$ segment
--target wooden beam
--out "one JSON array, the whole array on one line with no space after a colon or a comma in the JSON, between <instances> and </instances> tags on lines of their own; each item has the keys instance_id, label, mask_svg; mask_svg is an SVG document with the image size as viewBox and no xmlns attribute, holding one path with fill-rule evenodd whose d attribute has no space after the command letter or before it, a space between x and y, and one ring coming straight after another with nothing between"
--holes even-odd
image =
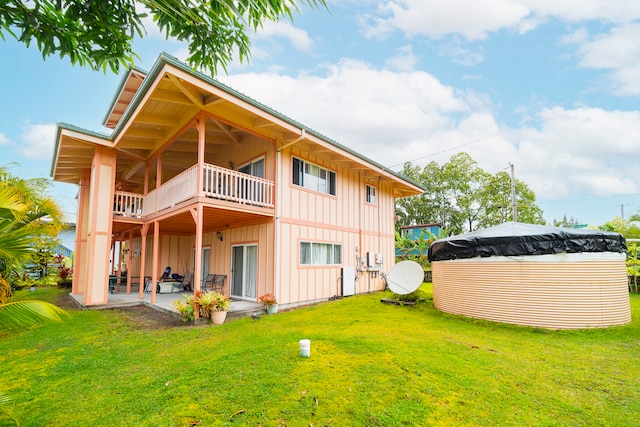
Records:
<instances>
[{"instance_id":1,"label":"wooden beam","mask_svg":"<svg viewBox=\"0 0 640 427\"><path fill-rule=\"evenodd\" d=\"M181 80L177 77L175 75L169 74L168 77L171 82L188 98L197 106L200 108L204 107L203 97L200 92L192 88L185 86Z\"/></svg>"},{"instance_id":2,"label":"wooden beam","mask_svg":"<svg viewBox=\"0 0 640 427\"><path fill-rule=\"evenodd\" d=\"M193 101L182 93L163 89L158 89L153 92L152 99L156 100L185 105L193 106Z\"/></svg>"}]
</instances>

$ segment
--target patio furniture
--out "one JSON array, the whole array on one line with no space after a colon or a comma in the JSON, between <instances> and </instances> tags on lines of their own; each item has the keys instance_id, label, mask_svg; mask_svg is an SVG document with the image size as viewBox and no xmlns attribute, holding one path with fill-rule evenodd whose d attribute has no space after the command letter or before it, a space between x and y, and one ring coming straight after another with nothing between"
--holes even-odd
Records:
<instances>
[{"instance_id":1,"label":"patio furniture","mask_svg":"<svg viewBox=\"0 0 640 427\"><path fill-rule=\"evenodd\" d=\"M180 284L183 290L188 291L192 291L193 289L193 283L192 285L194 273L186 273L182 280Z\"/></svg>"},{"instance_id":2,"label":"patio furniture","mask_svg":"<svg viewBox=\"0 0 640 427\"><path fill-rule=\"evenodd\" d=\"M117 276L113 275L109 275L109 291L112 295L115 290L115 289L117 282Z\"/></svg>"},{"instance_id":3,"label":"patio furniture","mask_svg":"<svg viewBox=\"0 0 640 427\"><path fill-rule=\"evenodd\" d=\"M164 280L171 279L170 275L171 271L171 267L169 266L167 266L164 272L160 278L160 280Z\"/></svg>"},{"instance_id":4,"label":"patio furniture","mask_svg":"<svg viewBox=\"0 0 640 427\"><path fill-rule=\"evenodd\" d=\"M225 280L227 276L225 275L209 274L205 279L203 283L202 290L206 290L210 289L221 293L223 290Z\"/></svg>"},{"instance_id":5,"label":"patio furniture","mask_svg":"<svg viewBox=\"0 0 640 427\"><path fill-rule=\"evenodd\" d=\"M182 282L178 281L158 281L156 284L156 293L159 294L171 293L180 292L183 290ZM148 281L145 286L145 293L152 293L152 281Z\"/></svg>"}]
</instances>

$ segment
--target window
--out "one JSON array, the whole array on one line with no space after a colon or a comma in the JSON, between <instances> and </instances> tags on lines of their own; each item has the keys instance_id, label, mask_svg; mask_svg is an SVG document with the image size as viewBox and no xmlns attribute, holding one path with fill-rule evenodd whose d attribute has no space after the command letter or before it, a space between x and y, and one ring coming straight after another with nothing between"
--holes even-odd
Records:
<instances>
[{"instance_id":1,"label":"window","mask_svg":"<svg viewBox=\"0 0 640 427\"><path fill-rule=\"evenodd\" d=\"M366 185L366 202L373 204L376 204L376 187L370 186L371 185Z\"/></svg>"},{"instance_id":2,"label":"window","mask_svg":"<svg viewBox=\"0 0 640 427\"><path fill-rule=\"evenodd\" d=\"M338 265L342 263L341 257L342 247L338 244L307 242L300 242L300 265Z\"/></svg>"},{"instance_id":3,"label":"window","mask_svg":"<svg viewBox=\"0 0 640 427\"><path fill-rule=\"evenodd\" d=\"M294 184L316 191L332 195L336 195L336 173L311 163L306 162L297 158L293 158L293 184Z\"/></svg>"},{"instance_id":4,"label":"window","mask_svg":"<svg viewBox=\"0 0 640 427\"><path fill-rule=\"evenodd\" d=\"M238 169L238 171L244 173L254 176L264 178L264 157L261 158L242 165Z\"/></svg>"}]
</instances>

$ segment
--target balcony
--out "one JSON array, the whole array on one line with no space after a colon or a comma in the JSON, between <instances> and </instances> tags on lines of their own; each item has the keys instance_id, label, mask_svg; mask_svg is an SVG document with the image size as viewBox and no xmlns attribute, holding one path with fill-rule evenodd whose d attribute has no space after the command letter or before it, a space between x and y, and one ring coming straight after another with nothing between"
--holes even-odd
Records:
<instances>
[{"instance_id":1,"label":"balcony","mask_svg":"<svg viewBox=\"0 0 640 427\"><path fill-rule=\"evenodd\" d=\"M205 164L203 172L203 184L202 193L198 192L197 184L198 178L198 169L197 165L186 170L150 192L145 196L134 193L116 191L114 195L114 216L125 217L144 218L198 196L203 196L214 199L252 206L267 208L274 208L274 182L247 174L213 165Z\"/></svg>"}]
</instances>

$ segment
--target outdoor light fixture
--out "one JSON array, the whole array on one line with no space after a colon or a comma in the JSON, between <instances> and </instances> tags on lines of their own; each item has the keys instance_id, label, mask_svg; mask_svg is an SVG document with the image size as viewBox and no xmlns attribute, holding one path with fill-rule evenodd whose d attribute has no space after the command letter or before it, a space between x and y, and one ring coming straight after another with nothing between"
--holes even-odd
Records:
<instances>
[{"instance_id":1,"label":"outdoor light fixture","mask_svg":"<svg viewBox=\"0 0 640 427\"><path fill-rule=\"evenodd\" d=\"M223 240L223 236L221 232L219 231L217 231L216 235L218 240L222 242Z\"/></svg>"}]
</instances>

